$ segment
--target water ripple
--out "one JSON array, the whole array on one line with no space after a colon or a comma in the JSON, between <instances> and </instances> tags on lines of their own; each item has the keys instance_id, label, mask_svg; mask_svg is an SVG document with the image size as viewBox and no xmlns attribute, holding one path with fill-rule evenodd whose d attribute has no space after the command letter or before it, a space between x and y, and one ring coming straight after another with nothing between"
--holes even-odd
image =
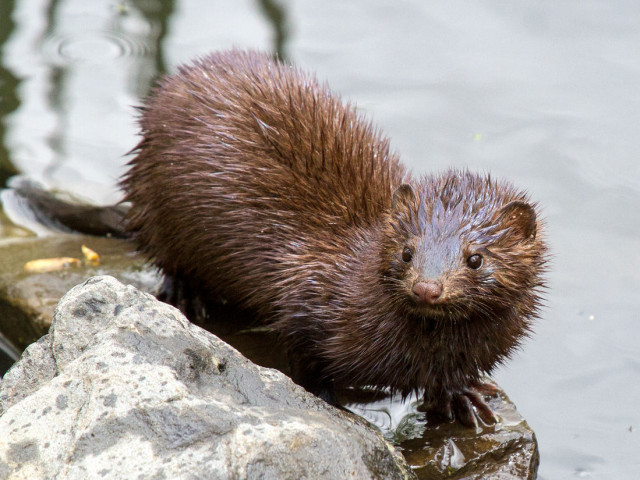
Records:
<instances>
[{"instance_id":1,"label":"water ripple","mask_svg":"<svg viewBox=\"0 0 640 480\"><path fill-rule=\"evenodd\" d=\"M109 31L102 31L98 32L81 32L66 34L53 34L45 37L40 47L46 62L56 64L85 63L99 63L120 58L137 58L147 56L151 53L151 48L141 40L126 35L121 32Z\"/></svg>"}]
</instances>

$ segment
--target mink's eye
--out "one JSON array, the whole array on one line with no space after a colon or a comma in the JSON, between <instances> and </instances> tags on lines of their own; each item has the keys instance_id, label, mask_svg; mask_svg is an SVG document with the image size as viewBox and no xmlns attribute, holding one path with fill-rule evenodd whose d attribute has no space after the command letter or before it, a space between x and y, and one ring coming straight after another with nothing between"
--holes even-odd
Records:
<instances>
[{"instance_id":1,"label":"mink's eye","mask_svg":"<svg viewBox=\"0 0 640 480\"><path fill-rule=\"evenodd\" d=\"M483 259L482 255L478 254L473 254L467 258L467 265L471 268L475 270L479 269L482 265L483 263Z\"/></svg>"},{"instance_id":2,"label":"mink's eye","mask_svg":"<svg viewBox=\"0 0 640 480\"><path fill-rule=\"evenodd\" d=\"M412 260L413 254L411 250L407 247L405 247L402 253L402 260L406 263L410 262Z\"/></svg>"}]
</instances>

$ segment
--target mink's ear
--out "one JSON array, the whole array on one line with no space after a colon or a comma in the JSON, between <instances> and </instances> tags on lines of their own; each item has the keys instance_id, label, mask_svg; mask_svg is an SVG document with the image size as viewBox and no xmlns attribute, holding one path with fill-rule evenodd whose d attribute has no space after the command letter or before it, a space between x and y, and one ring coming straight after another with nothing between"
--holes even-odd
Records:
<instances>
[{"instance_id":1,"label":"mink's ear","mask_svg":"<svg viewBox=\"0 0 640 480\"><path fill-rule=\"evenodd\" d=\"M392 201L392 211L396 211L403 206L408 207L415 203L416 199L416 195L414 190L412 186L408 184L402 184L397 187L393 194Z\"/></svg>"},{"instance_id":2,"label":"mink's ear","mask_svg":"<svg viewBox=\"0 0 640 480\"><path fill-rule=\"evenodd\" d=\"M536 234L536 214L534 208L526 202L520 201L513 201L502 208L499 213L499 217L497 222L503 229L510 228L513 235L517 237L518 241L534 241Z\"/></svg>"}]
</instances>

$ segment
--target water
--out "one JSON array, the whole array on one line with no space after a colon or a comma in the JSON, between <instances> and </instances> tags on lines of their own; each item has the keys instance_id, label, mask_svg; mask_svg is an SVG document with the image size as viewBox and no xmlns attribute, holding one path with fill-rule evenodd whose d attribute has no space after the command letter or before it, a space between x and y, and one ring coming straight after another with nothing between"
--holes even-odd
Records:
<instances>
[{"instance_id":1,"label":"water","mask_svg":"<svg viewBox=\"0 0 640 480\"><path fill-rule=\"evenodd\" d=\"M638 305L640 286L640 163L636 157L640 107L640 4L631 1L531 2L405 0L400 2L224 1L156 2L1 0L0 11L0 182L19 171L51 187L66 189L99 203L111 203L120 198L115 181L125 168L125 153L136 144L135 108L158 74L174 70L178 63L211 50L233 46L276 50L317 73L369 116L391 137L393 146L414 169L427 172L453 166L490 171L528 189L541 204L547 219L547 234L554 253L548 303L534 336L514 360L495 376L536 431L541 449L540 478L636 478L640 467L640 361Z\"/></svg>"}]
</instances>

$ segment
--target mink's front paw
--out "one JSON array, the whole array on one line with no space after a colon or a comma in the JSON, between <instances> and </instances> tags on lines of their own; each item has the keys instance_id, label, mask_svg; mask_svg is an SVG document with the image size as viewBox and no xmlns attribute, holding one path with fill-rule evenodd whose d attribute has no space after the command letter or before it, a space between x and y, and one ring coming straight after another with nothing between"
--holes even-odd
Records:
<instances>
[{"instance_id":1,"label":"mink's front paw","mask_svg":"<svg viewBox=\"0 0 640 480\"><path fill-rule=\"evenodd\" d=\"M491 396L497 394L498 390L493 384L486 382L475 382L467 387L457 390L447 392L445 396L437 403L434 409L439 415L450 421L456 419L465 426L471 428L478 428L478 418L486 425L492 425L497 423L498 419L485 400L484 396Z\"/></svg>"}]
</instances>

